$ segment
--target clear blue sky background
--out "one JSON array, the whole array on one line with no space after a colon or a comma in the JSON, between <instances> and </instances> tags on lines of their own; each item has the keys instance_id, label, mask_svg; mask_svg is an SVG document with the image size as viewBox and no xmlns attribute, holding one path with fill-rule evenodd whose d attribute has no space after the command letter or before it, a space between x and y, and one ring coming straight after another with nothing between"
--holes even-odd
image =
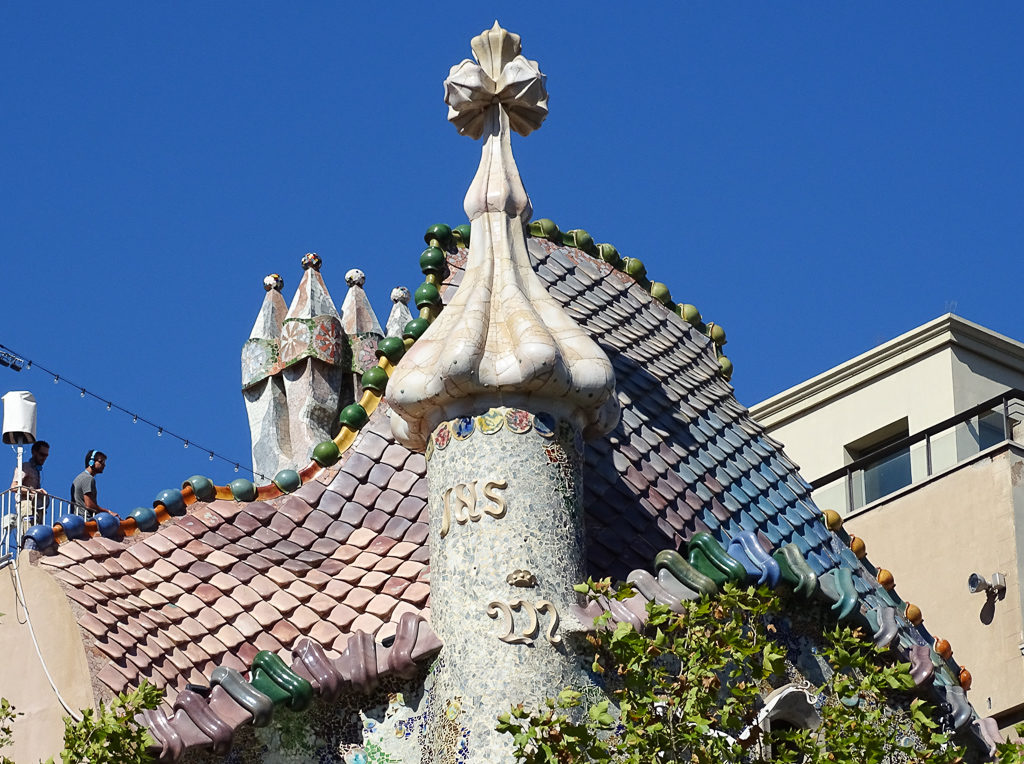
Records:
<instances>
[{"instance_id":1,"label":"clear blue sky background","mask_svg":"<svg viewBox=\"0 0 1024 764\"><path fill-rule=\"evenodd\" d=\"M239 353L263 297L262 277L280 271L290 300L305 251L321 253L324 276L340 307L347 268L361 267L382 322L393 285L417 286L423 230L433 222L463 223L462 200L476 167L480 147L446 123L441 84L451 65L470 55L469 40L499 17L548 76L551 114L541 130L513 145L538 217L552 217L563 229L581 227L647 264L650 275L727 329L739 400L750 405L949 310L1020 339L1024 108L1021 103L1023 7L1020 3L666 3L661 6L602 3L217 4L213 3L6 3L0 10L0 250L4 266L0 342L90 389L204 446L246 462L250 446L239 382ZM197 471L227 483L233 469L98 404L33 368L18 375L0 368L0 391L29 388L39 400L39 434L53 444L43 484L63 496L89 447L108 451L110 463L100 482L100 502L124 514Z\"/></svg>"}]
</instances>

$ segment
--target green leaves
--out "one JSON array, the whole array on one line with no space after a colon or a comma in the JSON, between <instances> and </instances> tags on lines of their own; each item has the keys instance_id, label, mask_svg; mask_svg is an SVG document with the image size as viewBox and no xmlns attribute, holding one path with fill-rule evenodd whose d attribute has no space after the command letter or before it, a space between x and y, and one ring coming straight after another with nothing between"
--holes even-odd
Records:
<instances>
[{"instance_id":1,"label":"green leaves","mask_svg":"<svg viewBox=\"0 0 1024 764\"><path fill-rule=\"evenodd\" d=\"M128 693L120 693L107 707L100 703L99 710L87 709L82 711L83 720L77 722L70 718L65 718L64 750L60 753L61 764L78 764L85 761L95 764L141 764L152 760L146 751L151 739L146 731L135 724L134 717L143 710L156 708L162 698L163 692L144 680L138 688ZM50 759L47 764L52 764L54 760Z\"/></svg>"},{"instance_id":2,"label":"green leaves","mask_svg":"<svg viewBox=\"0 0 1024 764\"><path fill-rule=\"evenodd\" d=\"M650 764L718 764L722 762L778 762L794 764L878 764L895 759L953 764L966 754L943 734L930 707L920 699L908 700L905 693L915 687L908 667L846 627L836 626L824 634L819 652L832 671L819 685L805 690L814 698L822 722L816 730L773 728L763 720L764 694L786 682L786 650L771 639L774 631L770 616L780 608L776 595L769 590L727 585L719 596L682 602L682 614L652 603L648 605L649 618L643 634L624 622L608 629L609 615L597 619L597 630L587 637L595 652L592 666L605 682L604 697L593 703L576 689L567 689L535 711L518 705L499 718L498 730L512 734L514 753L521 764ZM613 589L609 580L590 580L575 589L590 598L627 598L634 593L630 586ZM1017 748L997 760L1002 764L1022 764L1024 757Z\"/></svg>"}]
</instances>

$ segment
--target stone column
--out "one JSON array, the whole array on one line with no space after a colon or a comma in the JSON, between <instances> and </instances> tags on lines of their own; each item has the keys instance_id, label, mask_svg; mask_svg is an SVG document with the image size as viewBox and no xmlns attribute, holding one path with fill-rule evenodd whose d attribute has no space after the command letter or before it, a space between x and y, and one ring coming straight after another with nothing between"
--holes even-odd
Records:
<instances>
[{"instance_id":1,"label":"stone column","mask_svg":"<svg viewBox=\"0 0 1024 764\"><path fill-rule=\"evenodd\" d=\"M435 746L432 760L442 760L453 742L468 733L470 758L473 762L508 761L510 737L494 732L497 716L516 702L536 703L568 686L583 692L589 683L578 655L581 626L570 614L578 596L571 587L584 579L580 486L582 438L573 423L520 409L500 407L439 424L427 449L429 458L432 625L445 645L432 692L429 737Z\"/></svg>"},{"instance_id":2,"label":"stone column","mask_svg":"<svg viewBox=\"0 0 1024 764\"><path fill-rule=\"evenodd\" d=\"M464 202L472 227L466 270L457 293L399 364L387 387L395 435L407 446L426 451L430 497L431 609L433 627L445 645L430 684L424 761L509 762L512 737L495 733L497 716L515 703L536 703L568 686L583 690L590 684L577 653L580 628L569 614L578 597L571 587L585 578L580 483L583 439L603 435L615 425L618 415L612 367L605 355L548 294L529 263L524 227L533 212L511 152L510 128L524 135L539 127L548 110L544 78L537 65L521 56L519 38L496 25L471 41L477 62L467 60L453 68L445 84L450 119L463 134L484 139L480 165Z\"/></svg>"}]
</instances>

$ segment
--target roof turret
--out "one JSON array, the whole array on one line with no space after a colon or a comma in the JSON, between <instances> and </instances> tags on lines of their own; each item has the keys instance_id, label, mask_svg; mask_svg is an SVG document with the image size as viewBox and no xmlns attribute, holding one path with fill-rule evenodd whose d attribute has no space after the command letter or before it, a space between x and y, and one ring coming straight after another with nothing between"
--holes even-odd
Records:
<instances>
[{"instance_id":1,"label":"roof turret","mask_svg":"<svg viewBox=\"0 0 1024 764\"><path fill-rule=\"evenodd\" d=\"M450 119L462 134L484 139L479 167L463 204L473 226L465 275L455 297L405 357L388 384L387 395L396 415L391 418L395 435L411 448L423 449L427 435L441 421L493 406L514 406L544 410L575 422L589 439L612 429L618 416L614 374L609 359L549 295L529 264L524 228L533 212L511 150L510 128L525 136L540 126L547 114L545 79L537 64L521 55L520 37L499 27L498 23L471 41L476 62L467 59L453 67L445 84Z\"/></svg>"},{"instance_id":2,"label":"roof turret","mask_svg":"<svg viewBox=\"0 0 1024 764\"><path fill-rule=\"evenodd\" d=\"M401 337L405 326L413 318L408 305L411 298L411 293L405 286L394 287L391 293L391 298L393 305L385 327L386 336Z\"/></svg>"}]
</instances>

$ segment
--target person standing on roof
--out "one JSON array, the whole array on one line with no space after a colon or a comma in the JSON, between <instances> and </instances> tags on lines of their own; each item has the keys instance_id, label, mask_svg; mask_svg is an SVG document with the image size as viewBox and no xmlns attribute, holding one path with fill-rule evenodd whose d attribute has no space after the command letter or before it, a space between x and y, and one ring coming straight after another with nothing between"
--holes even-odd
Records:
<instances>
[{"instance_id":1,"label":"person standing on roof","mask_svg":"<svg viewBox=\"0 0 1024 764\"><path fill-rule=\"evenodd\" d=\"M100 474L104 471L107 456L103 452L96 450L90 450L87 454L85 460L85 468L74 480L71 487L71 500L74 505L86 509L88 515L92 515L98 512L112 513L98 504L95 475Z\"/></svg>"},{"instance_id":2,"label":"person standing on roof","mask_svg":"<svg viewBox=\"0 0 1024 764\"><path fill-rule=\"evenodd\" d=\"M19 494L18 499L20 513L25 519L35 517L34 523L42 523L42 515L47 503L47 492L41 488L41 471L48 456L50 447L47 441L34 441L31 450L31 457L29 461L22 464L20 472L16 467L11 487L16 488L20 485L22 489Z\"/></svg>"}]
</instances>

